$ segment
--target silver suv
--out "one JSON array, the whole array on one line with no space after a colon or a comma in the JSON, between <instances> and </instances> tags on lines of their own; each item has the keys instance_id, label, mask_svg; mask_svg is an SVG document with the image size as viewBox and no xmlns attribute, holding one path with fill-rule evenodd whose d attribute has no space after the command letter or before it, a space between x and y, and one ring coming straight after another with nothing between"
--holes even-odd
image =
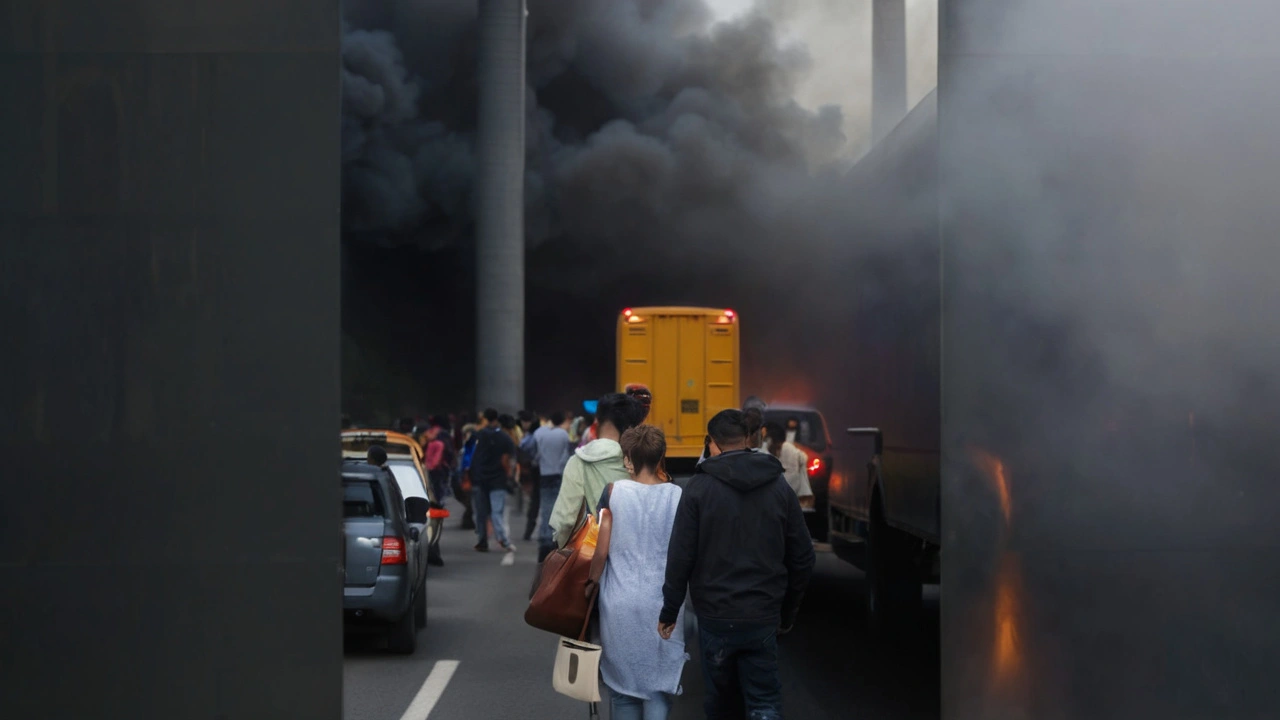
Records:
<instances>
[{"instance_id":1,"label":"silver suv","mask_svg":"<svg viewBox=\"0 0 1280 720\"><path fill-rule=\"evenodd\" d=\"M425 581L427 570L428 539L426 531L428 520L429 500L417 497L404 498L395 479L389 471L365 463L345 461L342 470L345 553L344 578L344 622L349 625L375 625L385 629L390 650L410 655L415 649L417 632L427 622L427 591Z\"/></svg>"}]
</instances>

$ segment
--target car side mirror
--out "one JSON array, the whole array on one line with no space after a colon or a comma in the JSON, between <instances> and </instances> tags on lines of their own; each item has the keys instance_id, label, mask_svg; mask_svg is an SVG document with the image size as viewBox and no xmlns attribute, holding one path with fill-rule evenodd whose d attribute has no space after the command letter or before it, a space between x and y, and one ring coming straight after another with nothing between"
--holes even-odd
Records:
<instances>
[{"instance_id":1,"label":"car side mirror","mask_svg":"<svg viewBox=\"0 0 1280 720\"><path fill-rule=\"evenodd\" d=\"M409 530L409 536L411 540L417 542L420 538L420 530L416 527L411 527Z\"/></svg>"},{"instance_id":2,"label":"car side mirror","mask_svg":"<svg viewBox=\"0 0 1280 720\"><path fill-rule=\"evenodd\" d=\"M430 506L429 502L426 498L416 497L405 498L405 511L406 519L409 523L418 524L425 524Z\"/></svg>"}]
</instances>

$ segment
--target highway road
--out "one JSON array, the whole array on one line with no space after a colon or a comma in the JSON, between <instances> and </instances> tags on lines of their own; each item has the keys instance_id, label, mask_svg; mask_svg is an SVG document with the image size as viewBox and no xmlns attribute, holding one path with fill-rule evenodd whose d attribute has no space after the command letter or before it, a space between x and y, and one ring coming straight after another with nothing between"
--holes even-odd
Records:
<instances>
[{"instance_id":1,"label":"highway road","mask_svg":"<svg viewBox=\"0 0 1280 720\"><path fill-rule=\"evenodd\" d=\"M513 559L500 552L474 552L475 534L457 529L460 507L455 504L442 543L446 565L429 571L429 625L420 633L418 650L410 657L387 654L374 637L348 634L344 667L344 719L352 720L556 720L587 715L586 706L555 693L550 678L556 638L527 626L522 619L535 566L533 543L519 543ZM918 637L895 644L891 653L873 649L865 629L862 573L822 551L796 630L781 639L781 662L786 716L808 720L856 718L863 720L931 720L939 717L938 588L928 588ZM685 672L685 694L676 700L671 720L701 719L702 686L695 645ZM608 719L607 701L601 705L601 716Z\"/></svg>"}]
</instances>

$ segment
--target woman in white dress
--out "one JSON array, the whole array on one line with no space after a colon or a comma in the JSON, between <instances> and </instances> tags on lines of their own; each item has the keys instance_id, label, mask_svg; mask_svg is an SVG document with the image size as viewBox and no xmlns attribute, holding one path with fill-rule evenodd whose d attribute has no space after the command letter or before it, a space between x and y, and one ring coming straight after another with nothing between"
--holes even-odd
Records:
<instances>
[{"instance_id":1,"label":"woman in white dress","mask_svg":"<svg viewBox=\"0 0 1280 720\"><path fill-rule=\"evenodd\" d=\"M680 681L684 663L688 660L682 635L665 640L655 631L655 620L662 610L667 548L681 492L660 470L666 447L663 431L652 425L642 425L624 432L620 441L629 478L608 484L599 502L600 527L587 593L599 591L601 654L601 674L610 695L612 720L666 720L674 697L681 692Z\"/></svg>"}]
</instances>

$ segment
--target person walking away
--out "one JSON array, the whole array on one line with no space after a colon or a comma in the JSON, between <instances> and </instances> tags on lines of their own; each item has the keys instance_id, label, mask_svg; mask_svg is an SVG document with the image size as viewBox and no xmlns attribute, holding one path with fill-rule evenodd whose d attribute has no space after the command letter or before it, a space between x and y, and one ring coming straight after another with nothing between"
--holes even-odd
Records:
<instances>
[{"instance_id":1,"label":"person walking away","mask_svg":"<svg viewBox=\"0 0 1280 720\"><path fill-rule=\"evenodd\" d=\"M560 490L550 517L550 523L555 547L563 547L577 523L582 502L586 501L589 513L596 513L596 503L605 486L610 482L627 476L619 441L623 433L638 424L644 410L638 401L621 393L612 393L599 399L596 415L599 437L577 450L567 463L563 472Z\"/></svg>"},{"instance_id":2,"label":"person walking away","mask_svg":"<svg viewBox=\"0 0 1280 720\"><path fill-rule=\"evenodd\" d=\"M475 510L475 528L479 540L474 549L483 552L488 552L488 527L491 522L495 539L501 548L511 553L516 549L511 545L506 534L503 515L509 479L513 470L516 449L510 435L499 426L496 411L486 410L486 419L492 414L489 426L477 433L476 446L471 464L472 490L473 505Z\"/></svg>"},{"instance_id":3,"label":"person walking away","mask_svg":"<svg viewBox=\"0 0 1280 720\"><path fill-rule=\"evenodd\" d=\"M447 429L440 418L436 417L431 419L431 423L426 433L426 439L424 463L432 489L434 495L438 500L444 497L446 484L449 478L449 470L451 466L452 454Z\"/></svg>"},{"instance_id":4,"label":"person walking away","mask_svg":"<svg viewBox=\"0 0 1280 720\"><path fill-rule=\"evenodd\" d=\"M533 436L540 428L537 414L528 410L519 412L519 421L523 436L519 444L517 457L520 465L521 487L518 491L522 497L527 485L529 498L526 516L526 528L523 536L526 541L531 540L538 519L540 502L539 485L540 475Z\"/></svg>"},{"instance_id":5,"label":"person walking away","mask_svg":"<svg viewBox=\"0 0 1280 720\"><path fill-rule=\"evenodd\" d=\"M481 431L487 428L491 422L496 422L497 411L491 408L484 410L476 424L469 424L463 427L463 440L459 465L459 471L456 476L455 495L465 508L460 529L467 530L475 529L473 494L475 490L470 471L476 445ZM489 420L490 414L494 420Z\"/></svg>"},{"instance_id":6,"label":"person walking away","mask_svg":"<svg viewBox=\"0 0 1280 720\"><path fill-rule=\"evenodd\" d=\"M652 619L663 607L662 587L666 569L667 549L682 489L665 480L658 472L667 448L663 431L653 425L640 425L623 433L620 442L629 479L621 479L607 486L598 502L600 525L596 552L592 560L587 593L598 592L602 679L609 691L612 720L667 720L674 696L679 694L683 666L688 659L683 636L653 642Z\"/></svg>"},{"instance_id":7,"label":"person walking away","mask_svg":"<svg viewBox=\"0 0 1280 720\"><path fill-rule=\"evenodd\" d=\"M541 427L533 434L534 452L539 474L538 501L540 525L538 529L538 562L542 562L555 547L550 523L551 513L557 501L564 470L574 450L567 428L568 424L565 412L557 411L552 413L549 426Z\"/></svg>"},{"instance_id":8,"label":"person walking away","mask_svg":"<svg viewBox=\"0 0 1280 720\"><path fill-rule=\"evenodd\" d=\"M783 426L777 423L766 424L767 452L779 460L783 467L784 476L799 500L802 510L813 507L815 499L808 478L807 466L808 460L807 455L792 443L786 440L786 431Z\"/></svg>"},{"instance_id":9,"label":"person walking away","mask_svg":"<svg viewBox=\"0 0 1280 720\"><path fill-rule=\"evenodd\" d=\"M750 451L747 446L749 431L741 410L724 410L713 417L708 425L711 456L703 463L682 493L669 545L658 632L663 639L672 637L688 588L697 614L701 662L706 683L704 708L708 719L779 720L782 716L776 637L791 630L814 565L814 550L796 495L787 483L780 460L767 453Z\"/></svg>"},{"instance_id":10,"label":"person walking away","mask_svg":"<svg viewBox=\"0 0 1280 720\"><path fill-rule=\"evenodd\" d=\"M430 418L430 426L426 434L427 442L424 461L435 502L443 506L445 494L456 458L453 443L453 439L445 419L439 416ZM428 563L433 566L440 567L444 565L438 541L428 546Z\"/></svg>"}]
</instances>

